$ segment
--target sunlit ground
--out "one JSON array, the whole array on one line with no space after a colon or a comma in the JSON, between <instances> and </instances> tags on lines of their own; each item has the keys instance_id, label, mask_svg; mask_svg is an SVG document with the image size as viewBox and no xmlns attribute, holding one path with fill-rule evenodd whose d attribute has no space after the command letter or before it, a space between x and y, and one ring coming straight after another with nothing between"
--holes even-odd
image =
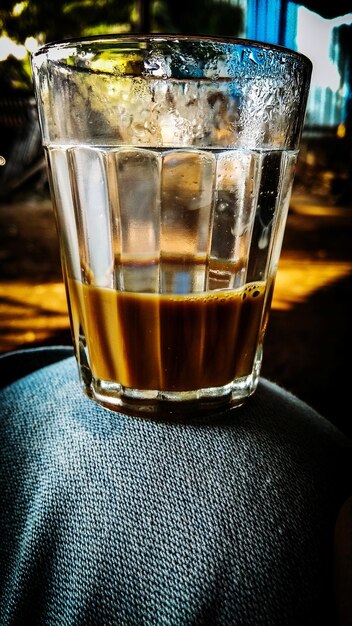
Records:
<instances>
[{"instance_id":1,"label":"sunlit ground","mask_svg":"<svg viewBox=\"0 0 352 626\"><path fill-rule=\"evenodd\" d=\"M59 331L68 331L69 325L64 286L63 283L49 283L36 285L19 282L1 283L0 291L2 302L0 316L0 348L1 352L12 350L27 344L46 342Z\"/></svg>"},{"instance_id":2,"label":"sunlit ground","mask_svg":"<svg viewBox=\"0 0 352 626\"><path fill-rule=\"evenodd\" d=\"M307 261L294 261L286 258L281 260L275 287L273 302L273 309L290 310L296 303L302 303L306 300L317 290L329 286L333 283L347 276L352 274L352 263L342 262L310 262L307 268Z\"/></svg>"},{"instance_id":3,"label":"sunlit ground","mask_svg":"<svg viewBox=\"0 0 352 626\"><path fill-rule=\"evenodd\" d=\"M1 284L0 293L3 300L6 304L1 306L0 319L0 348L2 352L14 349L27 344L49 342L58 332L67 333L67 341L69 341L69 324L64 285L59 282L34 285L23 282L10 282ZM296 304L305 302L316 290L329 286L336 281L352 274L352 263L345 262L311 261L307 264L307 259L290 258L286 256L281 259L272 304L274 310L291 310Z\"/></svg>"}]
</instances>

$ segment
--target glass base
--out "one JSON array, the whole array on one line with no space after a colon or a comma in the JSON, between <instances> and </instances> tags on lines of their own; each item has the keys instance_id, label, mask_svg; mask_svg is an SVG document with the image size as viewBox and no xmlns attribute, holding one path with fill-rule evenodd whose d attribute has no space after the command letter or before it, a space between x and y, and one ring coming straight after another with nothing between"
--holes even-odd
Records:
<instances>
[{"instance_id":1,"label":"glass base","mask_svg":"<svg viewBox=\"0 0 352 626\"><path fill-rule=\"evenodd\" d=\"M113 411L123 413L131 416L153 418L165 420L188 418L195 416L210 414L222 410L240 406L253 394L258 386L260 365L258 362L251 375L237 379L229 384L219 387L205 388L192 391L179 392L152 390L140 390L124 387L117 383L92 378L88 384L86 373L81 372L81 380L83 389L87 396L106 408Z\"/></svg>"}]
</instances>

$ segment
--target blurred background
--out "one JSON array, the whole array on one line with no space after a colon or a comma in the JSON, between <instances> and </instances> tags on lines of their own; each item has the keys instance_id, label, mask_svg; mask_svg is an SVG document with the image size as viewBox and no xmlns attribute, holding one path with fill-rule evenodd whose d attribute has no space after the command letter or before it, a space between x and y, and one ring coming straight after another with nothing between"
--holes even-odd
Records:
<instances>
[{"instance_id":1,"label":"blurred background","mask_svg":"<svg viewBox=\"0 0 352 626\"><path fill-rule=\"evenodd\" d=\"M352 421L348 413L348 392L352 378L351 358L352 268L352 0L292 2L288 0L105 0L1 0L0 15L0 352L46 344L71 343L64 288L61 277L60 258L31 81L29 55L44 43L59 39L107 33L162 32L240 37L282 45L306 54L313 63L313 74L297 169L264 353L263 375L285 387L309 403L347 434L352 435Z\"/></svg>"}]
</instances>

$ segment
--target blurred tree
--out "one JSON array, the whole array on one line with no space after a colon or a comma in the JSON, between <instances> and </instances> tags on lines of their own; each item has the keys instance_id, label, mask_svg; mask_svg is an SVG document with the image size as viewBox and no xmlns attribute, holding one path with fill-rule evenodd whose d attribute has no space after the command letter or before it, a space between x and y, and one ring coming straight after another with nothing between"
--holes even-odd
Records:
<instances>
[{"instance_id":1,"label":"blurred tree","mask_svg":"<svg viewBox=\"0 0 352 626\"><path fill-rule=\"evenodd\" d=\"M105 28L109 31L113 30L134 30L133 16L134 0L25 0L21 3L14 0L2 0L0 15L0 22L2 29L7 32L8 36L20 42L24 42L29 37L38 37L44 42L90 34L90 30L100 30Z\"/></svg>"},{"instance_id":2,"label":"blurred tree","mask_svg":"<svg viewBox=\"0 0 352 626\"><path fill-rule=\"evenodd\" d=\"M32 88L31 76L29 62L29 58L23 59L18 59L11 55L0 63L0 97L13 89L18 89L26 91L31 90Z\"/></svg>"},{"instance_id":3,"label":"blurred tree","mask_svg":"<svg viewBox=\"0 0 352 626\"><path fill-rule=\"evenodd\" d=\"M226 0L192 0L192 5L186 0L55 0L25 0L21 2L14 0L2 0L0 11L0 30L6 31L9 36L18 41L23 42L29 37L39 37L47 41L80 36L99 32L144 31L161 32L164 28L178 33L237 36L243 24L242 8L231 4Z\"/></svg>"}]
</instances>

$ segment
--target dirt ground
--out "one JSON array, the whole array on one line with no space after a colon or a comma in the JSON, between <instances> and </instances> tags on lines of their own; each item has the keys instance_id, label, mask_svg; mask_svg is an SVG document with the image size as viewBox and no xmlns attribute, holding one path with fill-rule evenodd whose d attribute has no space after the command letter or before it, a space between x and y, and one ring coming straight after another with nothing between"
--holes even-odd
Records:
<instances>
[{"instance_id":1,"label":"dirt ground","mask_svg":"<svg viewBox=\"0 0 352 626\"><path fill-rule=\"evenodd\" d=\"M292 198L271 314L264 347L263 375L291 391L310 404L340 429L352 437L352 423L348 395L352 379L351 357L352 283L352 207L332 206L323 199L296 192ZM71 343L64 288L62 283L59 251L52 206L46 193L26 193L0 203L0 352L36 345Z\"/></svg>"}]
</instances>

